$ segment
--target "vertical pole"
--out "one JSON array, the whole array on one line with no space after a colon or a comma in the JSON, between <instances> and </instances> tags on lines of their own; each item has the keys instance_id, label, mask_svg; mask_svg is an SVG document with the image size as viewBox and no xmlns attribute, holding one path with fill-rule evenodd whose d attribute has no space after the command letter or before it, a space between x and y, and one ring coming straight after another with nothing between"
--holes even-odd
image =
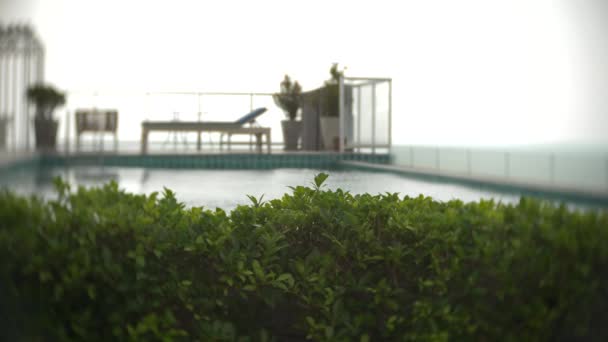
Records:
<instances>
[{"instance_id":1,"label":"vertical pole","mask_svg":"<svg viewBox=\"0 0 608 342\"><path fill-rule=\"evenodd\" d=\"M550 166L549 164L550 172L550 183L553 184L554 184L555 180L555 156L552 152L549 158L549 160Z\"/></svg>"},{"instance_id":2,"label":"vertical pole","mask_svg":"<svg viewBox=\"0 0 608 342\"><path fill-rule=\"evenodd\" d=\"M91 114L93 118L97 118L98 116L98 110L97 112L98 106L98 92L94 90L93 95L93 105L92 114ZM96 129L93 147L94 150L100 148L101 144L100 141L100 137L99 128L96 124Z\"/></svg>"},{"instance_id":3,"label":"vertical pole","mask_svg":"<svg viewBox=\"0 0 608 342\"><path fill-rule=\"evenodd\" d=\"M4 120L4 126L5 141L0 142L0 145L4 145L7 149L7 143L6 138L8 130L8 116L5 109L6 104L5 89L6 88L5 83L6 76L4 50L0 46L0 121Z\"/></svg>"},{"instance_id":4,"label":"vertical pole","mask_svg":"<svg viewBox=\"0 0 608 342\"><path fill-rule=\"evenodd\" d=\"M376 127L376 84L374 81L372 84L372 97L371 101L372 111L372 135L371 133L372 141L372 153L375 154L376 142L375 143Z\"/></svg>"},{"instance_id":5,"label":"vertical pole","mask_svg":"<svg viewBox=\"0 0 608 342\"><path fill-rule=\"evenodd\" d=\"M6 85L5 84L6 73L5 68L5 63L4 52L0 46L0 117L5 117L5 95L4 97Z\"/></svg>"},{"instance_id":6,"label":"vertical pole","mask_svg":"<svg viewBox=\"0 0 608 342\"><path fill-rule=\"evenodd\" d=\"M22 104L22 108L24 115L26 123L26 142L27 150L30 151L30 124L31 126L30 117L29 104L26 97L25 93L30 82L30 65L31 61L30 56L30 47L26 46L24 53L23 60L23 79L21 92Z\"/></svg>"},{"instance_id":7,"label":"vertical pole","mask_svg":"<svg viewBox=\"0 0 608 342\"><path fill-rule=\"evenodd\" d=\"M361 86L357 86L357 145L361 145L361 94ZM360 146L358 150L360 151Z\"/></svg>"},{"instance_id":8,"label":"vertical pole","mask_svg":"<svg viewBox=\"0 0 608 342\"><path fill-rule=\"evenodd\" d=\"M202 113L201 110L201 95L199 92L197 95L198 112L197 116L198 118L198 122L200 122ZM201 149L201 130L197 131L197 151L200 151Z\"/></svg>"},{"instance_id":9,"label":"vertical pole","mask_svg":"<svg viewBox=\"0 0 608 342\"><path fill-rule=\"evenodd\" d=\"M37 83L44 83L45 75L45 67L44 63L45 55L45 51L43 47L38 42L39 48L39 53L37 57L38 59L37 63L38 61L37 74L38 72L37 79Z\"/></svg>"},{"instance_id":10,"label":"vertical pole","mask_svg":"<svg viewBox=\"0 0 608 342\"><path fill-rule=\"evenodd\" d=\"M410 151L410 167L413 168L414 168L414 147L412 146L409 147Z\"/></svg>"},{"instance_id":11,"label":"vertical pole","mask_svg":"<svg viewBox=\"0 0 608 342\"><path fill-rule=\"evenodd\" d=\"M508 178L510 177L510 154L509 152L505 152L504 158L505 168L505 177Z\"/></svg>"},{"instance_id":12,"label":"vertical pole","mask_svg":"<svg viewBox=\"0 0 608 342\"><path fill-rule=\"evenodd\" d=\"M389 86L389 92L388 97L389 95L388 112L388 144L390 149L392 145L392 80L388 80Z\"/></svg>"},{"instance_id":13,"label":"vertical pole","mask_svg":"<svg viewBox=\"0 0 608 342\"><path fill-rule=\"evenodd\" d=\"M466 149L467 167L467 172L470 177L472 174L472 166L471 155L471 151L470 149Z\"/></svg>"},{"instance_id":14,"label":"vertical pole","mask_svg":"<svg viewBox=\"0 0 608 342\"><path fill-rule=\"evenodd\" d=\"M250 112L253 111L253 94L251 93L249 94L250 100ZM250 139L249 146L249 150L252 151L252 140L253 136L251 135L249 135L249 141ZM252 126L251 124L250 126Z\"/></svg>"},{"instance_id":15,"label":"vertical pole","mask_svg":"<svg viewBox=\"0 0 608 342\"><path fill-rule=\"evenodd\" d=\"M65 152L63 153L68 154L69 154L70 150L69 142L70 126L70 118L69 111L67 108L65 111Z\"/></svg>"},{"instance_id":16,"label":"vertical pole","mask_svg":"<svg viewBox=\"0 0 608 342\"><path fill-rule=\"evenodd\" d=\"M19 95L17 90L18 88L18 78L19 56L16 52L12 60L13 64L13 67L11 71L13 84L12 89L12 95L11 93L12 99L11 103L12 105L12 115L15 120L16 128L17 126L17 118L20 117L17 112L18 112L18 107ZM28 128L27 121L25 126L26 132L26 137ZM29 151L29 144L27 144L27 148Z\"/></svg>"},{"instance_id":17,"label":"vertical pole","mask_svg":"<svg viewBox=\"0 0 608 342\"><path fill-rule=\"evenodd\" d=\"M436 167L437 171L440 171L440 151L439 147L436 147Z\"/></svg>"},{"instance_id":18,"label":"vertical pole","mask_svg":"<svg viewBox=\"0 0 608 342\"><path fill-rule=\"evenodd\" d=\"M10 85L14 76L14 68L12 68L14 61L10 52L7 55L7 72L6 87L7 113L10 113L11 118L13 126L12 133L13 147L13 151L17 151L17 140L18 122L17 118L13 109L14 103L14 97L13 92Z\"/></svg>"},{"instance_id":19,"label":"vertical pole","mask_svg":"<svg viewBox=\"0 0 608 342\"><path fill-rule=\"evenodd\" d=\"M344 103L345 99L344 88L344 78L342 74L340 74L339 81L339 152L342 153L344 152L345 126L345 109Z\"/></svg>"},{"instance_id":20,"label":"vertical pole","mask_svg":"<svg viewBox=\"0 0 608 342\"><path fill-rule=\"evenodd\" d=\"M37 74L37 78L36 83L44 83L45 73L44 61L45 55L45 51L41 44L38 41L37 46L38 49L36 59L37 57Z\"/></svg>"},{"instance_id":21,"label":"vertical pole","mask_svg":"<svg viewBox=\"0 0 608 342\"><path fill-rule=\"evenodd\" d=\"M605 168L606 184L606 188L608 191L608 158L607 156L605 163Z\"/></svg>"},{"instance_id":22,"label":"vertical pole","mask_svg":"<svg viewBox=\"0 0 608 342\"><path fill-rule=\"evenodd\" d=\"M40 47L38 56L38 64L37 71L38 73L37 78L37 82L40 83L44 82L45 75L45 71L44 64L45 53L44 48Z\"/></svg>"},{"instance_id":23,"label":"vertical pole","mask_svg":"<svg viewBox=\"0 0 608 342\"><path fill-rule=\"evenodd\" d=\"M147 92L145 93L144 102L144 121L146 121L148 120L149 110L149 92Z\"/></svg>"},{"instance_id":24,"label":"vertical pole","mask_svg":"<svg viewBox=\"0 0 608 342\"><path fill-rule=\"evenodd\" d=\"M5 51L0 50L0 120L4 120L4 135L5 141L1 142L8 151L8 135L10 120L6 106L8 97L7 92L7 80L8 74L7 61Z\"/></svg>"},{"instance_id":25,"label":"vertical pole","mask_svg":"<svg viewBox=\"0 0 608 342\"><path fill-rule=\"evenodd\" d=\"M148 121L150 117L150 92L146 92L145 94L144 101L144 108L145 116L144 121ZM141 139L140 143L141 145L141 153L144 154L147 152L147 146L148 134L142 124Z\"/></svg>"},{"instance_id":26,"label":"vertical pole","mask_svg":"<svg viewBox=\"0 0 608 342\"><path fill-rule=\"evenodd\" d=\"M198 120L200 123L202 114L201 107L201 98L202 94L201 93L197 93L197 114Z\"/></svg>"}]
</instances>

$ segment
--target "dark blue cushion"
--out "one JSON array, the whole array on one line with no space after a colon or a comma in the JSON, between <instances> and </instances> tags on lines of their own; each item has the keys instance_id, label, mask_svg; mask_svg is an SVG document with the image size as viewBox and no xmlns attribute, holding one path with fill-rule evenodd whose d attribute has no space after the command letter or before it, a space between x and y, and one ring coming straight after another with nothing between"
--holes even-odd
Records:
<instances>
[{"instance_id":1,"label":"dark blue cushion","mask_svg":"<svg viewBox=\"0 0 608 342\"><path fill-rule=\"evenodd\" d=\"M267 109L262 107L263 108L258 108L250 112L239 119L234 122L240 125L254 121L257 117L267 111Z\"/></svg>"}]
</instances>

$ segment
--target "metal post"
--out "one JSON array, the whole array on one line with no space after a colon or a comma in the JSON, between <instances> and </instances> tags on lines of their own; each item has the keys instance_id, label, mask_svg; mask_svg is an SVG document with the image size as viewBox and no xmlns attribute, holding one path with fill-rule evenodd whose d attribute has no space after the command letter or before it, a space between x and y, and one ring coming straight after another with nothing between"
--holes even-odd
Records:
<instances>
[{"instance_id":1,"label":"metal post","mask_svg":"<svg viewBox=\"0 0 608 342\"><path fill-rule=\"evenodd\" d=\"M372 83L372 102L371 100L372 107L372 136L371 134L372 140L372 153L375 154L375 148L376 144L375 140L376 130L376 83Z\"/></svg>"},{"instance_id":2,"label":"metal post","mask_svg":"<svg viewBox=\"0 0 608 342\"><path fill-rule=\"evenodd\" d=\"M9 125L9 118L7 105L8 97L8 70L9 72L7 54L0 50L0 115L0 119L5 120L5 125L4 130L5 136L5 140L2 143L8 151L8 132L10 128Z\"/></svg>"},{"instance_id":3,"label":"metal post","mask_svg":"<svg viewBox=\"0 0 608 342\"><path fill-rule=\"evenodd\" d=\"M388 80L389 86L389 91L388 116L388 141L389 149L392 145L392 80Z\"/></svg>"},{"instance_id":4,"label":"metal post","mask_svg":"<svg viewBox=\"0 0 608 342\"><path fill-rule=\"evenodd\" d=\"M38 59L37 74L37 82L40 83L44 82L45 75L43 74L45 73L44 62L45 51L41 46L39 53Z\"/></svg>"},{"instance_id":5,"label":"metal post","mask_svg":"<svg viewBox=\"0 0 608 342\"><path fill-rule=\"evenodd\" d=\"M439 147L436 147L436 167L437 171L440 171L440 151Z\"/></svg>"},{"instance_id":6,"label":"metal post","mask_svg":"<svg viewBox=\"0 0 608 342\"><path fill-rule=\"evenodd\" d=\"M251 93L249 94L250 98L250 112L253 111L253 94ZM253 140L252 141L253 137L252 135L249 135L249 149L251 152L253 148L252 144Z\"/></svg>"},{"instance_id":7,"label":"metal post","mask_svg":"<svg viewBox=\"0 0 608 342\"><path fill-rule=\"evenodd\" d=\"M344 153L345 125L345 115L344 110L345 112L344 103L345 99L344 92L344 79L343 75L340 75L339 80L339 149L340 153Z\"/></svg>"},{"instance_id":8,"label":"metal post","mask_svg":"<svg viewBox=\"0 0 608 342\"><path fill-rule=\"evenodd\" d=\"M505 156L504 154L505 160L504 159L505 164L505 177L508 178L510 177L510 154L509 152L505 152Z\"/></svg>"},{"instance_id":9,"label":"metal post","mask_svg":"<svg viewBox=\"0 0 608 342\"><path fill-rule=\"evenodd\" d=\"M472 166L471 155L471 151L470 149L466 149L467 163L467 172L469 176L472 175Z\"/></svg>"},{"instance_id":10,"label":"metal post","mask_svg":"<svg viewBox=\"0 0 608 342\"><path fill-rule=\"evenodd\" d=\"M18 73L16 69L18 68L18 54L15 54L15 59L12 60L14 66L12 72L11 71L13 84L12 91L12 95L11 93L12 99L11 103L12 105L12 115L14 119L15 123L15 127L17 128L17 123L18 101L18 97L17 93L18 85ZM26 136L29 135L27 131L29 128L26 124ZM28 145L28 151L29 149L29 143Z\"/></svg>"},{"instance_id":11,"label":"metal post","mask_svg":"<svg viewBox=\"0 0 608 342\"><path fill-rule=\"evenodd\" d=\"M23 57L23 82L22 92L20 95L22 99L22 110L24 114L26 125L26 148L29 152L30 148L30 133L29 129L31 124L30 117L29 104L25 93L30 83L30 72L29 67L31 62L30 57L30 51L29 46L25 48L25 53Z\"/></svg>"},{"instance_id":12,"label":"metal post","mask_svg":"<svg viewBox=\"0 0 608 342\"><path fill-rule=\"evenodd\" d=\"M357 145L361 145L361 94L361 86L357 86ZM360 147L359 150L360 152Z\"/></svg>"},{"instance_id":13,"label":"metal post","mask_svg":"<svg viewBox=\"0 0 608 342\"><path fill-rule=\"evenodd\" d=\"M10 114L13 126L12 133L13 147L13 151L17 151L17 141L18 121L13 108L12 107L14 106L13 91L11 91L10 83L11 83L14 76L14 70L11 70L11 64L13 64L12 56L11 56L10 51L7 55L8 58L7 63L7 77L6 81L7 91L6 93L7 97L7 113Z\"/></svg>"},{"instance_id":14,"label":"metal post","mask_svg":"<svg viewBox=\"0 0 608 342\"><path fill-rule=\"evenodd\" d=\"M66 115L65 126L65 132L66 136L65 137L65 154L69 154L70 150L69 142L70 126L70 119L69 110L66 109L65 111Z\"/></svg>"},{"instance_id":15,"label":"metal post","mask_svg":"<svg viewBox=\"0 0 608 342\"><path fill-rule=\"evenodd\" d=\"M92 113L94 113L93 116L97 116L98 102L98 93L97 91L93 91L93 106ZM93 144L93 150L100 148L101 145L100 140L99 127L97 127L97 131L95 132L95 136Z\"/></svg>"},{"instance_id":16,"label":"metal post","mask_svg":"<svg viewBox=\"0 0 608 342\"><path fill-rule=\"evenodd\" d=\"M44 65L45 51L43 47L39 44L38 43L39 53L37 57L38 58L37 75L37 83L43 83L45 78L45 70Z\"/></svg>"},{"instance_id":17,"label":"metal post","mask_svg":"<svg viewBox=\"0 0 608 342\"><path fill-rule=\"evenodd\" d=\"M36 64L35 69L36 72L34 76L35 78L34 84L42 84L44 81L44 49L38 43L35 50L36 52L36 56L34 61ZM34 117L35 119L35 115L34 113Z\"/></svg>"},{"instance_id":18,"label":"metal post","mask_svg":"<svg viewBox=\"0 0 608 342\"><path fill-rule=\"evenodd\" d=\"M6 74L4 52L0 46L0 120L5 120L4 135L5 133L5 141L0 142L0 144L4 144L5 148L7 148L6 136L8 131L8 116L5 109L6 105L5 89L7 88L5 85Z\"/></svg>"},{"instance_id":19,"label":"metal post","mask_svg":"<svg viewBox=\"0 0 608 342\"><path fill-rule=\"evenodd\" d=\"M197 95L198 112L197 116L198 118L198 122L200 122L202 113L201 110L201 95L199 92ZM201 149L201 135L202 135L201 131L197 131L197 150L200 151Z\"/></svg>"},{"instance_id":20,"label":"metal post","mask_svg":"<svg viewBox=\"0 0 608 342\"><path fill-rule=\"evenodd\" d=\"M144 109L145 121L149 120L148 119L149 111L149 97L150 93L148 92L146 92L144 98Z\"/></svg>"},{"instance_id":21,"label":"metal post","mask_svg":"<svg viewBox=\"0 0 608 342\"><path fill-rule=\"evenodd\" d=\"M412 146L410 146L410 167L413 168L414 168L414 147Z\"/></svg>"},{"instance_id":22,"label":"metal post","mask_svg":"<svg viewBox=\"0 0 608 342\"><path fill-rule=\"evenodd\" d=\"M6 74L4 53L1 49L1 46L0 49L0 114L3 118L6 114L5 113L5 100L6 102L5 91L6 87L4 83L5 83Z\"/></svg>"},{"instance_id":23,"label":"metal post","mask_svg":"<svg viewBox=\"0 0 608 342\"><path fill-rule=\"evenodd\" d=\"M552 153L549 158L549 160L550 166L549 164L550 170L550 182L552 185L555 181L555 155Z\"/></svg>"},{"instance_id":24,"label":"metal post","mask_svg":"<svg viewBox=\"0 0 608 342\"><path fill-rule=\"evenodd\" d=\"M197 113L199 123L201 120L201 114L202 116L201 107L201 98L202 94L198 93L197 96L197 100L198 111Z\"/></svg>"},{"instance_id":25,"label":"metal post","mask_svg":"<svg viewBox=\"0 0 608 342\"><path fill-rule=\"evenodd\" d=\"M608 157L607 157L605 162L606 170L605 168L606 184L606 189L608 189Z\"/></svg>"}]
</instances>

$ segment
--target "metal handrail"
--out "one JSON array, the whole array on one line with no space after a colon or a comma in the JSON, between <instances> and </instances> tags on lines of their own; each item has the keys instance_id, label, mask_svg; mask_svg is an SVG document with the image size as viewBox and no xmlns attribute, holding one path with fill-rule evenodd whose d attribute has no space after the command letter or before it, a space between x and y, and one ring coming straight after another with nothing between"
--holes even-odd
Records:
<instances>
[{"instance_id":1,"label":"metal handrail","mask_svg":"<svg viewBox=\"0 0 608 342\"><path fill-rule=\"evenodd\" d=\"M145 95L227 95L248 96L271 96L275 93L253 92L146 92Z\"/></svg>"}]
</instances>

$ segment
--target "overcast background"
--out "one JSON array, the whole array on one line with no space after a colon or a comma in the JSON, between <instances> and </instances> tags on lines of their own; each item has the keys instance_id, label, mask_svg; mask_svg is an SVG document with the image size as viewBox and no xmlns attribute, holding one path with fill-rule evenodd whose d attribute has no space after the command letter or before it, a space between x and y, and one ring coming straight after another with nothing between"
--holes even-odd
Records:
<instances>
[{"instance_id":1,"label":"overcast background","mask_svg":"<svg viewBox=\"0 0 608 342\"><path fill-rule=\"evenodd\" d=\"M4 23L31 23L46 46L46 80L67 91L246 91L275 92L285 72L300 81L305 90L317 88L329 77L328 70L333 61L347 66L346 76L392 77L393 81L393 142L397 144L498 145L556 143L607 144L608 121L608 1L524 0L496 1L483 0L367 1L295 1L63 0L0 0L0 21Z\"/></svg>"}]
</instances>

